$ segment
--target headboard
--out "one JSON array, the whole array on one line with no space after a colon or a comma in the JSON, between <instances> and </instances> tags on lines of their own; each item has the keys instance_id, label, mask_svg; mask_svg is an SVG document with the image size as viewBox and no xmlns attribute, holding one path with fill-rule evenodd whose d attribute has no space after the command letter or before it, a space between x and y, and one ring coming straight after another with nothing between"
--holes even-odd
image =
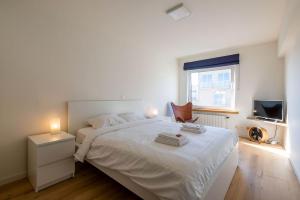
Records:
<instances>
[{"instance_id":1,"label":"headboard","mask_svg":"<svg viewBox=\"0 0 300 200\"><path fill-rule=\"evenodd\" d=\"M87 126L87 122L86 122L88 118L96 116L100 114L109 113L117 113L132 112L144 114L145 110L145 103L141 100L82 100L78 101L68 101L68 132L75 135L78 130L83 127Z\"/></svg>"}]
</instances>

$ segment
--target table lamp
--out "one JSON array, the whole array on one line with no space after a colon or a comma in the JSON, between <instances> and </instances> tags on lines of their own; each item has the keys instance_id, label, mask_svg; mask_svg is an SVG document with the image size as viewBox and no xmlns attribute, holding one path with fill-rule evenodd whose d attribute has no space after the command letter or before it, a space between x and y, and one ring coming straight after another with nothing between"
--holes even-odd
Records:
<instances>
[{"instance_id":1,"label":"table lamp","mask_svg":"<svg viewBox=\"0 0 300 200\"><path fill-rule=\"evenodd\" d=\"M51 120L50 123L50 128L51 134L57 134L61 132L60 129L60 120L59 118L55 118Z\"/></svg>"}]
</instances>

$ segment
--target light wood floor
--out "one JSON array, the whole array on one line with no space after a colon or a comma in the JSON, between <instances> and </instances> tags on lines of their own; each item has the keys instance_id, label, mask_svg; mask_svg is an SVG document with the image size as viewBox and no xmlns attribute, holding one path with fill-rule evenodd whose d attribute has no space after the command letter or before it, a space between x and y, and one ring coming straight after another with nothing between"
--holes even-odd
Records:
<instances>
[{"instance_id":1,"label":"light wood floor","mask_svg":"<svg viewBox=\"0 0 300 200\"><path fill-rule=\"evenodd\" d=\"M288 160L284 155L284 151L278 147L272 148L266 145L260 145L241 139L239 143L239 152L240 158L239 165L225 199L228 200L279 200L300 200L300 187L295 176ZM76 177L65 181L48 188L37 193L34 192L29 182L25 179L0 187L0 199L18 199L22 200L37 199L45 199L49 200L62 199L69 200L74 199L85 200L96 199L100 200L113 199L139 199L138 197L110 178L105 175L95 168L87 164L76 164Z\"/></svg>"},{"instance_id":2,"label":"light wood floor","mask_svg":"<svg viewBox=\"0 0 300 200\"><path fill-rule=\"evenodd\" d=\"M251 142L245 139L240 138L239 147L239 166L237 169L234 177L225 198L227 200L300 200L300 187L293 170L284 150L279 146L275 145L275 146L264 144L259 144Z\"/></svg>"}]
</instances>

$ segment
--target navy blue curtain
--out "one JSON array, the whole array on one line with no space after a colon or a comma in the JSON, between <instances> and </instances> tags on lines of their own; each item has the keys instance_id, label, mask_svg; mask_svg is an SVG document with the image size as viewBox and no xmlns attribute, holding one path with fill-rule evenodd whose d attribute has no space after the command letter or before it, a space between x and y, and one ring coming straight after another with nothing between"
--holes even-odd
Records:
<instances>
[{"instance_id":1,"label":"navy blue curtain","mask_svg":"<svg viewBox=\"0 0 300 200\"><path fill-rule=\"evenodd\" d=\"M200 69L211 68L227 66L232 65L238 64L240 63L239 58L239 54L233 54L235 55L231 55L219 57L202 60L192 62L184 63L184 70L191 70Z\"/></svg>"}]
</instances>

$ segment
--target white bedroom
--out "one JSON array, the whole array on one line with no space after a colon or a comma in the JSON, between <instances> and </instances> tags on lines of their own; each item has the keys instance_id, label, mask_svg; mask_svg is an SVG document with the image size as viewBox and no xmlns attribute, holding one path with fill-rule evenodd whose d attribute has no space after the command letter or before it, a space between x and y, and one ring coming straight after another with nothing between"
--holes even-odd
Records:
<instances>
[{"instance_id":1,"label":"white bedroom","mask_svg":"<svg viewBox=\"0 0 300 200\"><path fill-rule=\"evenodd\" d=\"M300 2L296 0L230 1L204 0L162 0L143 1L133 0L116 1L98 0L42 0L0 0L0 7L0 136L0 199L199 199L203 200L268 199L300 199L300 153L298 132L300 121L299 91L300 39Z\"/></svg>"}]
</instances>

